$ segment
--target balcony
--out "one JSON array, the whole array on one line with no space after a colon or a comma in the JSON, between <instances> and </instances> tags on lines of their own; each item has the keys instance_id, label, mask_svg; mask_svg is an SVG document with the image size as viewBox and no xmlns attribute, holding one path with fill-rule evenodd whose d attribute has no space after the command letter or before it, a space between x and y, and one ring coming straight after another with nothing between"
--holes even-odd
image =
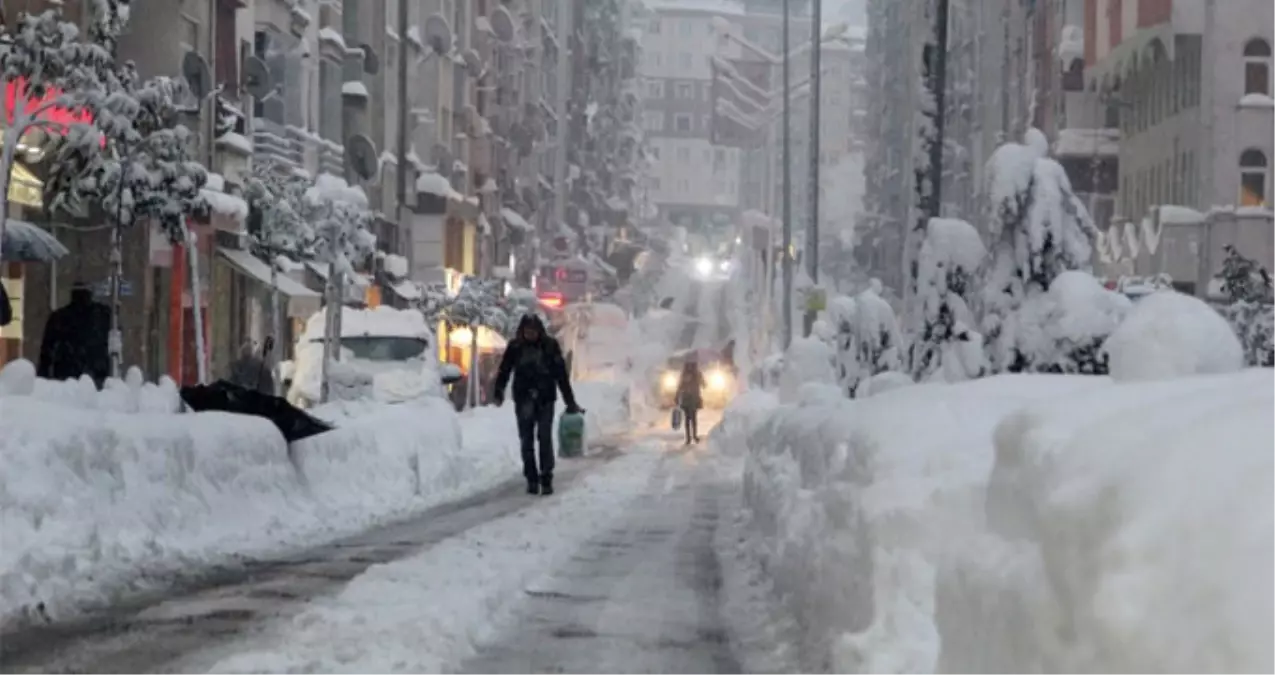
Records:
<instances>
[{"instance_id":1,"label":"balcony","mask_svg":"<svg viewBox=\"0 0 1275 675\"><path fill-rule=\"evenodd\" d=\"M253 132L252 136L254 155L258 158L264 160L271 160L294 167L303 167L303 154L300 145L292 139L288 128L283 125L257 116L252 122Z\"/></svg>"}]
</instances>

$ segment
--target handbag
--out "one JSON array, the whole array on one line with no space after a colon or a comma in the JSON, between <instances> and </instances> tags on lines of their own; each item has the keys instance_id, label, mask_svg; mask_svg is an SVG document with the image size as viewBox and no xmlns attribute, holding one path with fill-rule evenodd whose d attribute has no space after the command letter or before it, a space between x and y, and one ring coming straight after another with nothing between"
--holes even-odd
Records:
<instances>
[{"instance_id":1,"label":"handbag","mask_svg":"<svg viewBox=\"0 0 1275 675\"><path fill-rule=\"evenodd\" d=\"M682 424L683 412L679 406L672 409L671 418L671 425L673 430L679 430Z\"/></svg>"}]
</instances>

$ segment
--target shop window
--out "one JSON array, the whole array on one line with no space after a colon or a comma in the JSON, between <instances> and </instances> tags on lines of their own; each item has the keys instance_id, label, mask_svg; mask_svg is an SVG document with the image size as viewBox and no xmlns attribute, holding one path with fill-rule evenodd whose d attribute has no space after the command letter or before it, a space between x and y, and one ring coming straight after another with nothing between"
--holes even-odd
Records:
<instances>
[{"instance_id":1,"label":"shop window","mask_svg":"<svg viewBox=\"0 0 1275 675\"><path fill-rule=\"evenodd\" d=\"M1242 153L1239 161L1240 169L1240 206L1266 206L1267 200L1268 160L1265 154L1256 149L1248 149Z\"/></svg>"}]
</instances>

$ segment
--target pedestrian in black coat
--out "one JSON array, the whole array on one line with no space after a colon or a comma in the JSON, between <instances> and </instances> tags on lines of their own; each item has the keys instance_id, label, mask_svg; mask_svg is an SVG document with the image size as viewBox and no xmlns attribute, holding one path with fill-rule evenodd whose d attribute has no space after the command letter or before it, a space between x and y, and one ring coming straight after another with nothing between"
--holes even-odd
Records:
<instances>
[{"instance_id":1,"label":"pedestrian in black coat","mask_svg":"<svg viewBox=\"0 0 1275 675\"><path fill-rule=\"evenodd\" d=\"M527 314L520 321L516 336L507 345L496 376L492 399L499 407L503 402L505 390L513 375L512 391L521 445L521 454L529 493L553 494L552 479L555 462L553 443L554 406L557 391L561 390L568 413L582 412L575 399L562 350L557 340L548 335L541 320L533 314ZM536 461L535 443L539 442L539 468Z\"/></svg>"},{"instance_id":2,"label":"pedestrian in black coat","mask_svg":"<svg viewBox=\"0 0 1275 675\"><path fill-rule=\"evenodd\" d=\"M37 370L38 377L62 380L75 379L88 374L100 389L111 370L108 339L111 323L111 314L108 306L94 301L91 290L84 284L78 282L72 286L70 302L50 315L45 325Z\"/></svg>"},{"instance_id":3,"label":"pedestrian in black coat","mask_svg":"<svg viewBox=\"0 0 1275 675\"><path fill-rule=\"evenodd\" d=\"M679 382L676 396L677 404L683 410L685 418L684 426L686 435L686 443L699 442L697 414L703 405L703 398L704 378L696 362L688 360L684 363Z\"/></svg>"},{"instance_id":4,"label":"pedestrian in black coat","mask_svg":"<svg viewBox=\"0 0 1275 675\"><path fill-rule=\"evenodd\" d=\"M0 284L0 327L9 325L12 321L13 317L13 312L9 296L3 284Z\"/></svg>"}]
</instances>

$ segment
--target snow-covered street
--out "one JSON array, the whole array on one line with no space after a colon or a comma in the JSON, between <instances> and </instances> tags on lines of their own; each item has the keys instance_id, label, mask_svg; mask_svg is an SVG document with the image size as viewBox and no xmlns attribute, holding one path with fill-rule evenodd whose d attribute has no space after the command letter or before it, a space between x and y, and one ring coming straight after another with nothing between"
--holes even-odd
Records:
<instances>
[{"instance_id":1,"label":"snow-covered street","mask_svg":"<svg viewBox=\"0 0 1275 675\"><path fill-rule=\"evenodd\" d=\"M251 559L223 567L172 589L143 596L80 619L5 636L2 661L5 671L216 672L414 672L437 671L506 672L731 672L737 670L719 611L721 581L713 542L721 500L737 485L703 445L683 446L674 434L658 431L597 441L586 459L565 461L559 472L560 495L548 501L523 494L519 482L510 482L397 523L280 558Z\"/></svg>"}]
</instances>

